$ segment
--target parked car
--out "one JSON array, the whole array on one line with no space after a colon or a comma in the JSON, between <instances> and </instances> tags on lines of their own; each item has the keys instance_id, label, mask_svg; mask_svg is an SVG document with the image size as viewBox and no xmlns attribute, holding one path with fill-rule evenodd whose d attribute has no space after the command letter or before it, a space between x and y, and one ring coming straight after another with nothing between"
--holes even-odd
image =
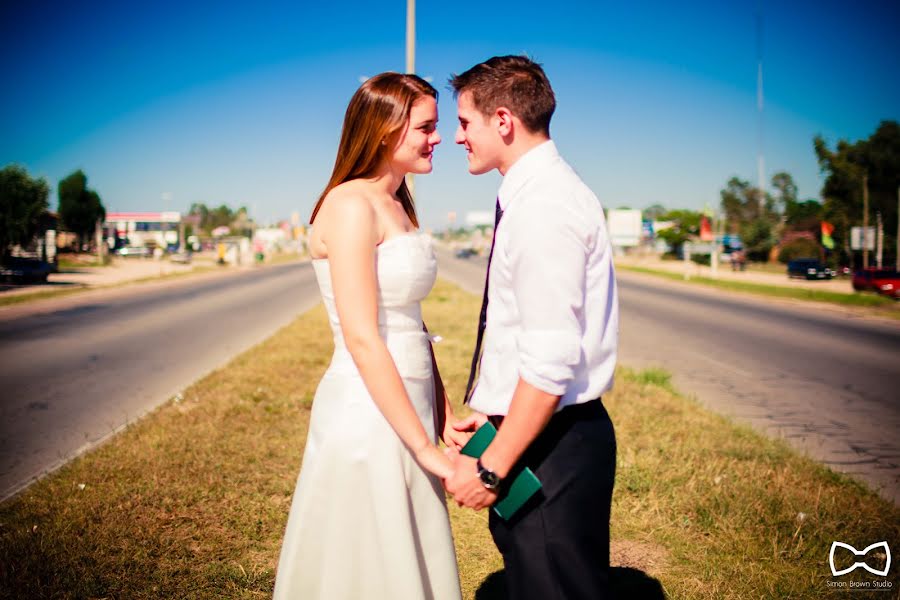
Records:
<instances>
[{"instance_id":1,"label":"parked car","mask_svg":"<svg viewBox=\"0 0 900 600\"><path fill-rule=\"evenodd\" d=\"M461 258L466 259L477 254L475 250L471 248L460 248L455 253L456 258Z\"/></svg>"},{"instance_id":2,"label":"parked car","mask_svg":"<svg viewBox=\"0 0 900 600\"><path fill-rule=\"evenodd\" d=\"M799 277L809 280L821 280L830 279L835 276L835 271L821 263L818 259L812 258L801 258L793 260L788 263L787 272L789 278Z\"/></svg>"},{"instance_id":3,"label":"parked car","mask_svg":"<svg viewBox=\"0 0 900 600\"><path fill-rule=\"evenodd\" d=\"M885 269L870 268L856 271L853 276L852 284L854 289L858 291L871 291L885 295L896 299L900 299L900 272L895 270Z\"/></svg>"},{"instance_id":4,"label":"parked car","mask_svg":"<svg viewBox=\"0 0 900 600\"><path fill-rule=\"evenodd\" d=\"M189 251L182 252L176 252L171 254L169 258L171 262L182 264L190 264L192 260L192 253Z\"/></svg>"},{"instance_id":5,"label":"parked car","mask_svg":"<svg viewBox=\"0 0 900 600\"><path fill-rule=\"evenodd\" d=\"M119 256L127 257L131 257L135 256L140 257L147 257L151 256L152 252L150 248L138 246L126 246L118 249L116 252Z\"/></svg>"},{"instance_id":6,"label":"parked car","mask_svg":"<svg viewBox=\"0 0 900 600\"><path fill-rule=\"evenodd\" d=\"M900 271L887 271L879 273L876 277L878 293L892 298L896 300L900 300Z\"/></svg>"},{"instance_id":7,"label":"parked car","mask_svg":"<svg viewBox=\"0 0 900 600\"><path fill-rule=\"evenodd\" d=\"M54 265L39 258L30 258L14 256L6 259L6 264L0 267L0 275L3 279L11 281L32 282L46 282L48 276L54 269Z\"/></svg>"}]
</instances>

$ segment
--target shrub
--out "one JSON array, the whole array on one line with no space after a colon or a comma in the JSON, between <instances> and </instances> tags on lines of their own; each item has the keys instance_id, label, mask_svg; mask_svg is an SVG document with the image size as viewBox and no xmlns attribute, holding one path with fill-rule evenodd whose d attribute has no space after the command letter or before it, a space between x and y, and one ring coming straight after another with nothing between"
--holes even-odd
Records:
<instances>
[{"instance_id":1,"label":"shrub","mask_svg":"<svg viewBox=\"0 0 900 600\"><path fill-rule=\"evenodd\" d=\"M820 245L811 239L801 238L792 241L781 247L778 256L778 261L785 264L790 261L799 258L805 258L809 257L816 258L820 257L821 253Z\"/></svg>"}]
</instances>

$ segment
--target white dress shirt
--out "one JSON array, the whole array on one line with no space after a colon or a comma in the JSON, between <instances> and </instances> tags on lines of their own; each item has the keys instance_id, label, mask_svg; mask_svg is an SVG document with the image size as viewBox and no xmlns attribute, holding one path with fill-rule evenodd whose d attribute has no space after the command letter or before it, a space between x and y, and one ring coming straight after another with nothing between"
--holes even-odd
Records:
<instances>
[{"instance_id":1,"label":"white dress shirt","mask_svg":"<svg viewBox=\"0 0 900 600\"><path fill-rule=\"evenodd\" d=\"M469 405L475 410L490 415L506 415L519 378L549 394L561 396L558 408L595 399L612 388L618 341L618 301L611 247L602 208L598 199L559 154L552 140L527 151L506 173L497 196L504 214L497 228L489 276L487 321L479 377Z\"/></svg>"}]
</instances>

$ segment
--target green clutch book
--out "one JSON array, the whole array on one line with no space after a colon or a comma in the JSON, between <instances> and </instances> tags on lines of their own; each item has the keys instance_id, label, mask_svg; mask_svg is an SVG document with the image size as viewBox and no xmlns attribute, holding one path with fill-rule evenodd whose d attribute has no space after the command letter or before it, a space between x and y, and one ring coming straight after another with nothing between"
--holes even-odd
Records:
<instances>
[{"instance_id":1,"label":"green clutch book","mask_svg":"<svg viewBox=\"0 0 900 600\"><path fill-rule=\"evenodd\" d=\"M508 520L536 493L541 489L541 483L530 468L526 467L518 472L513 471L501 485L498 499L493 506L493 510L504 520ZM479 458L494 438L497 432L496 428L489 422L485 422L475 433L461 450L462 454L475 458Z\"/></svg>"}]
</instances>

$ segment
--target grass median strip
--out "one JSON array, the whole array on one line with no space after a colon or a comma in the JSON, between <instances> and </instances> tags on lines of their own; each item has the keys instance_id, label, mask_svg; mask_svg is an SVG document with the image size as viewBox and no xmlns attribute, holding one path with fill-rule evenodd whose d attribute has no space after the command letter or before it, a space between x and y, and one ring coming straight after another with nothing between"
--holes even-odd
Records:
<instances>
[{"instance_id":1,"label":"grass median strip","mask_svg":"<svg viewBox=\"0 0 900 600\"><path fill-rule=\"evenodd\" d=\"M270 598L280 544L299 467L315 388L329 361L333 342L323 307L319 306L105 443L0 506L0 597L111 598ZM638 597L636 590L663 589L670 598L818 598L832 594L827 556L832 541L842 541L860 549L883 539L896 551L900 537L900 511L860 485L790 451L784 443L768 439L707 411L672 390L667 372L656 369L637 372L621 368L615 391L605 398L617 430L619 453L612 522L614 578L622 597ZM428 328L445 339L435 350L453 398L460 398L465 383L480 299L441 281L423 307ZM502 563L487 530L487 515L450 507L465 598L500 599ZM861 568L841 580L866 580ZM900 589L895 566L890 574L894 592Z\"/></svg>"},{"instance_id":2,"label":"grass median strip","mask_svg":"<svg viewBox=\"0 0 900 600\"><path fill-rule=\"evenodd\" d=\"M896 310L897 302L887 297L866 293L855 293L851 294L797 287L780 286L749 282L718 279L693 275L687 281L716 288L786 298L824 302L848 306L877 307L882 307L886 309L882 314L900 318L900 311ZM678 281L685 281L683 274L669 271L620 264L615 267L620 270L646 274Z\"/></svg>"},{"instance_id":3,"label":"grass median strip","mask_svg":"<svg viewBox=\"0 0 900 600\"><path fill-rule=\"evenodd\" d=\"M0 296L0 307L5 306L9 306L49 298L56 298L82 292L94 288L90 288L86 285L74 284L74 285L59 289L44 290L18 294Z\"/></svg>"}]
</instances>

